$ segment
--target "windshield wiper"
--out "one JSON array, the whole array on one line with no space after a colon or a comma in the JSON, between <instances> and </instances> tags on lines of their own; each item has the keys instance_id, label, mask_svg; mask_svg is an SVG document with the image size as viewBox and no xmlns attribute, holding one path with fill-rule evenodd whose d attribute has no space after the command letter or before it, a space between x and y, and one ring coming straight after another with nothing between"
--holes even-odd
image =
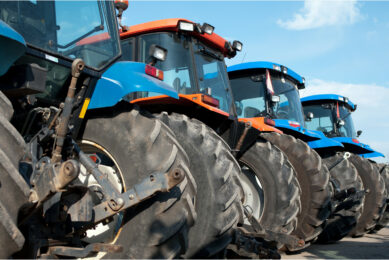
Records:
<instances>
[{"instance_id":1,"label":"windshield wiper","mask_svg":"<svg viewBox=\"0 0 389 260\"><path fill-rule=\"evenodd\" d=\"M221 61L223 61L223 58L216 54L212 52L207 50L204 48L203 48L199 50L201 53L208 56L218 60Z\"/></svg>"}]
</instances>

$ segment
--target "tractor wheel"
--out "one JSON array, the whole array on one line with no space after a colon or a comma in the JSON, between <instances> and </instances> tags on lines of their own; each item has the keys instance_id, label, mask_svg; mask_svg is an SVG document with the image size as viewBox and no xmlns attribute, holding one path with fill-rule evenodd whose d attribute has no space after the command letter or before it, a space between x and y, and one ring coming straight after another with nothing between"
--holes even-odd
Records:
<instances>
[{"instance_id":1,"label":"tractor wheel","mask_svg":"<svg viewBox=\"0 0 389 260\"><path fill-rule=\"evenodd\" d=\"M377 165L380 173L385 182L386 194L387 194L386 201L386 208L378 222L375 228L375 231L378 231L386 227L389 223L389 165L381 163Z\"/></svg>"},{"instance_id":2,"label":"tractor wheel","mask_svg":"<svg viewBox=\"0 0 389 260\"><path fill-rule=\"evenodd\" d=\"M138 259L157 258L175 258L185 253L187 248L188 231L195 221L196 215L194 207L194 201L196 193L196 185L189 170L189 162L186 154L175 138L164 124L151 115L143 112L137 107L130 109L125 106L102 116L88 119L79 141L81 149L87 154L96 154L100 159L99 168L106 172L109 178L118 190L125 191L131 189L136 184L154 173L165 172L178 168L185 172L186 178L169 192L158 194L134 207L130 208L121 215L117 215L110 224L111 229L108 233L105 225L98 226L94 229L87 231L85 241L90 242L111 242L123 246L123 252L117 253L99 254L95 257L118 258L134 258Z\"/></svg>"},{"instance_id":3,"label":"tractor wheel","mask_svg":"<svg viewBox=\"0 0 389 260\"><path fill-rule=\"evenodd\" d=\"M274 133L264 133L260 135L282 150L294 168L301 188L301 211L298 217L298 224L296 229L292 234L305 241L305 247L309 246L319 235L322 231L324 222L329 216L331 212L331 195L329 184L329 174L328 170L322 162L320 156L304 142L289 135ZM303 248L288 248L289 251L296 251Z\"/></svg>"},{"instance_id":4,"label":"tractor wheel","mask_svg":"<svg viewBox=\"0 0 389 260\"><path fill-rule=\"evenodd\" d=\"M267 141L259 138L256 143L249 148L242 156L239 160L243 172L242 181L244 189L244 207L248 208L264 229L279 233L289 234L297 228L297 217L301 210L300 196L301 192L300 187L293 168L285 155L278 148ZM250 223L245 218L245 225Z\"/></svg>"},{"instance_id":5,"label":"tractor wheel","mask_svg":"<svg viewBox=\"0 0 389 260\"><path fill-rule=\"evenodd\" d=\"M198 191L196 203L196 211L198 215L197 221L189 233L189 248L184 258L203 258L213 256L225 248L231 241L234 229L237 225L239 221L243 221L243 211L241 200L242 191L238 182L240 171L239 165L231 153L229 148L225 142L210 128L201 122L195 119L191 119L184 115L175 113L169 114L163 112L158 117L171 128L179 141L186 151L190 159L190 169L193 174L198 187Z\"/></svg>"},{"instance_id":6,"label":"tractor wheel","mask_svg":"<svg viewBox=\"0 0 389 260\"><path fill-rule=\"evenodd\" d=\"M0 258L7 258L17 251L21 249L25 241L24 237L17 226L18 214L21 207L28 202L29 188L27 184L21 176L18 170L19 165L19 161L24 154L25 144L23 139L17 131L8 120L12 117L13 111L12 106L8 99L0 91L0 244L2 247L0 251Z\"/></svg>"},{"instance_id":7,"label":"tractor wheel","mask_svg":"<svg viewBox=\"0 0 389 260\"><path fill-rule=\"evenodd\" d=\"M349 159L356 168L360 177L361 177L365 191L367 192L365 195L364 207L361 215L358 221L356 226L349 234L354 237L358 237L362 236L368 232L373 230L379 220L381 211L383 211L382 207L384 207L383 201L385 200L385 185L384 180L379 173L378 168L374 164L363 158L357 155L353 154Z\"/></svg>"},{"instance_id":8,"label":"tractor wheel","mask_svg":"<svg viewBox=\"0 0 389 260\"><path fill-rule=\"evenodd\" d=\"M330 216L326 223L325 228L318 238L318 243L330 243L338 241L345 237L355 227L363 208L363 203L364 197L354 196L340 203L335 210L336 212ZM343 157L344 153L337 153L334 155L323 158L323 162L327 167L329 169L331 178L333 183L334 189L345 190L352 188L354 188L357 193L363 190L363 186L362 181L357 172L356 168L351 164L349 160Z\"/></svg>"}]
</instances>

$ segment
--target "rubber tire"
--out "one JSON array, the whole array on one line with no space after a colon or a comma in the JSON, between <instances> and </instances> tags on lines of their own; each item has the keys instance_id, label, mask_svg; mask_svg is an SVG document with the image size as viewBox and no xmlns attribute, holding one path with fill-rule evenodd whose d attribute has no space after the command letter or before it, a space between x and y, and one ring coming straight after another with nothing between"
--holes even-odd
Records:
<instances>
[{"instance_id":1,"label":"rubber tire","mask_svg":"<svg viewBox=\"0 0 389 260\"><path fill-rule=\"evenodd\" d=\"M292 233L297 228L297 217L301 210L301 203L300 199L301 191L294 169L281 150L264 139L259 138L256 143L249 148L239 159L240 164L246 166L256 175L262 186L264 201L263 212L261 217L257 219L264 229L274 232L288 234ZM249 178L251 181L256 179ZM254 185L258 184L252 181Z\"/></svg>"},{"instance_id":2,"label":"rubber tire","mask_svg":"<svg viewBox=\"0 0 389 260\"><path fill-rule=\"evenodd\" d=\"M327 221L324 230L319 236L317 242L322 243L332 243L340 240L349 234L356 224L361 215L363 207L364 197L360 198L355 197L344 200L346 201L337 206L343 208L343 209L331 215ZM348 159L343 159L344 153L337 153L330 156L322 158L323 163L326 165L330 172L331 178L333 178L340 190L344 190L352 188L355 188L356 192L364 190L362 181L357 172L356 168L352 165Z\"/></svg>"},{"instance_id":3,"label":"rubber tire","mask_svg":"<svg viewBox=\"0 0 389 260\"><path fill-rule=\"evenodd\" d=\"M383 179L379 173L378 169L368 160L363 158L358 155L353 154L349 159L356 168L360 177L361 177L365 191L369 191L365 195L364 208L363 208L361 216L358 221L356 227L350 232L350 236L355 237L360 237L369 232L373 230L379 220L383 205L383 201L385 198L385 184Z\"/></svg>"},{"instance_id":4,"label":"rubber tire","mask_svg":"<svg viewBox=\"0 0 389 260\"><path fill-rule=\"evenodd\" d=\"M322 162L320 156L304 142L289 135L276 133L262 133L261 136L279 148L284 152L294 168L302 191L301 196L302 209L298 217L298 225L296 229L292 234L305 241L305 247L309 246L319 235L322 232L324 223L331 213L331 194L329 184L329 171ZM297 251L303 248L292 248L288 247L288 251Z\"/></svg>"},{"instance_id":5,"label":"rubber tire","mask_svg":"<svg viewBox=\"0 0 389 260\"><path fill-rule=\"evenodd\" d=\"M197 221L189 233L189 248L184 258L203 258L213 256L227 247L232 240L233 232L239 221L243 221L243 210L241 202L241 192L237 178L240 173L240 168L226 143L210 128L203 123L195 119L191 119L184 115L175 113L169 114L163 112L157 116L175 133L177 138L189 156L191 164L190 169L198 186L198 191L196 203L196 211L198 215Z\"/></svg>"},{"instance_id":6,"label":"rubber tire","mask_svg":"<svg viewBox=\"0 0 389 260\"><path fill-rule=\"evenodd\" d=\"M167 172L172 169L179 168L185 172L186 178L177 186L167 193L158 193L153 197L126 211L123 220L122 229L118 238L115 243L123 246L123 252L106 254L105 258L165 258L175 258L185 253L187 248L187 238L189 229L196 219L196 214L194 208L194 201L197 187L188 168L189 164L187 155L177 141L164 124L151 115L135 107L133 109L116 111L102 117L88 119L81 139L94 142L105 148L115 159L124 176L125 186L129 189L151 174L157 172Z\"/></svg>"},{"instance_id":7,"label":"rubber tire","mask_svg":"<svg viewBox=\"0 0 389 260\"><path fill-rule=\"evenodd\" d=\"M29 187L20 174L18 170L19 162L24 153L25 146L25 142L18 132L9 121L13 113L13 109L11 103L4 94L0 91L0 244L2 247L0 251L0 258L8 258L14 253L20 250L23 246L25 238L17 227L18 215L20 209L24 204L28 202L29 191Z\"/></svg>"},{"instance_id":8,"label":"rubber tire","mask_svg":"<svg viewBox=\"0 0 389 260\"><path fill-rule=\"evenodd\" d=\"M377 231L381 230L381 229L386 227L389 223L389 165L382 163L381 163L377 165L379 169L379 171L383 179L384 179L387 197L386 198L386 208L379 220L374 230Z\"/></svg>"}]
</instances>

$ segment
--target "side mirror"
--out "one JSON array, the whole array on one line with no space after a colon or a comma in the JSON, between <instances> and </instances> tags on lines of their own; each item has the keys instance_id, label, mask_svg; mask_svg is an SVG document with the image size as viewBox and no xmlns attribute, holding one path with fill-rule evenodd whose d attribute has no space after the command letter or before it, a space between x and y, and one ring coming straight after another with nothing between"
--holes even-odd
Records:
<instances>
[{"instance_id":1,"label":"side mirror","mask_svg":"<svg viewBox=\"0 0 389 260\"><path fill-rule=\"evenodd\" d=\"M308 112L306 115L306 121L310 121L314 118L314 114L312 112Z\"/></svg>"},{"instance_id":2,"label":"side mirror","mask_svg":"<svg viewBox=\"0 0 389 260\"><path fill-rule=\"evenodd\" d=\"M167 56L167 52L169 52L164 48L162 48L162 47L155 44L154 44L150 46L149 50L149 54L152 59L150 66L151 65L155 65L156 61L165 61Z\"/></svg>"},{"instance_id":3,"label":"side mirror","mask_svg":"<svg viewBox=\"0 0 389 260\"><path fill-rule=\"evenodd\" d=\"M275 95L272 95L271 97L271 101L274 103L279 103L280 101L280 97Z\"/></svg>"},{"instance_id":4,"label":"side mirror","mask_svg":"<svg viewBox=\"0 0 389 260\"><path fill-rule=\"evenodd\" d=\"M127 31L128 28L126 26L122 25L122 17L123 11L124 11L128 8L129 2L128 4L128 0L115 0L114 5L115 7L118 11L118 16L117 14L119 26L121 27L123 31Z\"/></svg>"},{"instance_id":5,"label":"side mirror","mask_svg":"<svg viewBox=\"0 0 389 260\"><path fill-rule=\"evenodd\" d=\"M337 126L344 126L345 124L344 120L340 119L338 119L337 124Z\"/></svg>"},{"instance_id":6,"label":"side mirror","mask_svg":"<svg viewBox=\"0 0 389 260\"><path fill-rule=\"evenodd\" d=\"M362 130L358 130L357 133L357 137L358 137L362 134Z\"/></svg>"}]
</instances>

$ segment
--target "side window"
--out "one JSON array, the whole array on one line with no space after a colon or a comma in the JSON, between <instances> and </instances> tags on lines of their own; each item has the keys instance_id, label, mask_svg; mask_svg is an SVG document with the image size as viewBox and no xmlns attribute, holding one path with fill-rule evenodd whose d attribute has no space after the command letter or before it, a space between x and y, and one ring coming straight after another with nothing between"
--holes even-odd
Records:
<instances>
[{"instance_id":1,"label":"side window","mask_svg":"<svg viewBox=\"0 0 389 260\"><path fill-rule=\"evenodd\" d=\"M121 41L122 55L121 60L126 61L133 61L134 59L133 50L134 52L134 40L135 40L134 38L132 39Z\"/></svg>"}]
</instances>

